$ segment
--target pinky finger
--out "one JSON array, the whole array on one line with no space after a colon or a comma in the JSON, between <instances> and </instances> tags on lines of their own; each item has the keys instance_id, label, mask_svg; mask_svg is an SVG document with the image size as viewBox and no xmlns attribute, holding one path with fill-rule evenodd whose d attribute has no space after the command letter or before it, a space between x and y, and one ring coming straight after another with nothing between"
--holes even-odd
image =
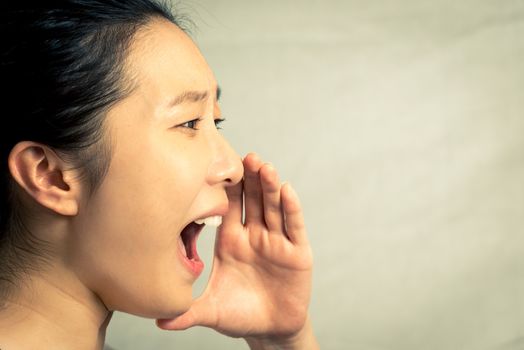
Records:
<instances>
[{"instance_id":1,"label":"pinky finger","mask_svg":"<svg viewBox=\"0 0 524 350\"><path fill-rule=\"evenodd\" d=\"M282 187L281 192L282 204L285 217L286 232L291 242L300 245L307 244L306 228L305 227L303 213L298 196L289 183L285 183Z\"/></svg>"}]
</instances>

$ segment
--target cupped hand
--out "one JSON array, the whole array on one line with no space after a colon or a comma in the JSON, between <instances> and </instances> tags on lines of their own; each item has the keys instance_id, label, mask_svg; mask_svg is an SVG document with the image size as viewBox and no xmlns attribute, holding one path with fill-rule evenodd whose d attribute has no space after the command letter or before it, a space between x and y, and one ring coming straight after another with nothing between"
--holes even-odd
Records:
<instances>
[{"instance_id":1,"label":"cupped hand","mask_svg":"<svg viewBox=\"0 0 524 350\"><path fill-rule=\"evenodd\" d=\"M256 154L250 153L243 159L245 173L243 182L227 189L230 203L229 211L217 231L213 267L208 284L203 294L195 301L187 312L174 319L157 320L157 324L161 329L180 330L197 325L209 327L229 336L237 337L286 338L296 334L304 327L307 317L311 286L312 270L312 255L306 234L302 210L297 195L289 184L281 185L277 172L272 165L263 163ZM243 215L243 197L245 197L245 219Z\"/></svg>"}]
</instances>

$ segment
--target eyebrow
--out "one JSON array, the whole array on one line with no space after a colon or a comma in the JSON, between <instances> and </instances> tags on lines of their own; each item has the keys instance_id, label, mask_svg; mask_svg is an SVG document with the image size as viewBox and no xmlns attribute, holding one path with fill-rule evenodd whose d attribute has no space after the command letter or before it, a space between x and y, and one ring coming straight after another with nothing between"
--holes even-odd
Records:
<instances>
[{"instance_id":1,"label":"eyebrow","mask_svg":"<svg viewBox=\"0 0 524 350\"><path fill-rule=\"evenodd\" d=\"M190 102L195 103L207 99L210 94L206 91L185 91L180 94L173 99L168 105L169 107L173 107L186 102ZM216 100L219 101L221 94L221 90L220 86L217 86L216 95Z\"/></svg>"}]
</instances>

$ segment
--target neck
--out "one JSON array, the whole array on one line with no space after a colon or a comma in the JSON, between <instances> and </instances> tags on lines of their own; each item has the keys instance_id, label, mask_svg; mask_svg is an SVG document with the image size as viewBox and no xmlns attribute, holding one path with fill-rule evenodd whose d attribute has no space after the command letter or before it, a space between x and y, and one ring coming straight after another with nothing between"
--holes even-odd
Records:
<instances>
[{"instance_id":1,"label":"neck","mask_svg":"<svg viewBox=\"0 0 524 350\"><path fill-rule=\"evenodd\" d=\"M5 301L0 309L0 348L4 350L15 349L54 349L59 348L84 350L94 350L103 349L106 330L112 314L95 294L89 290L76 278L66 271L59 271L55 269L50 273L45 273L29 276L20 283L20 287L15 296Z\"/></svg>"}]
</instances>

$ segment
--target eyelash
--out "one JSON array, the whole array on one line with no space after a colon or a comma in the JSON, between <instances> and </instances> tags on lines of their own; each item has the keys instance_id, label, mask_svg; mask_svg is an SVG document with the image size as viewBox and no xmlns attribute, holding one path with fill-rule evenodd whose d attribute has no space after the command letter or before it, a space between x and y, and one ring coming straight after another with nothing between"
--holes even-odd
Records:
<instances>
[{"instance_id":1,"label":"eyelash","mask_svg":"<svg viewBox=\"0 0 524 350\"><path fill-rule=\"evenodd\" d=\"M220 126L222 122L223 122L227 119L223 118L218 118L220 119L215 119L214 122L217 129L219 130L223 129Z\"/></svg>"},{"instance_id":2,"label":"eyelash","mask_svg":"<svg viewBox=\"0 0 524 350\"><path fill-rule=\"evenodd\" d=\"M191 120L179 125L179 126L190 129L195 130L200 130L196 127L202 120L202 118L198 118ZM220 124L226 120L225 118L221 118L219 119L214 119L214 121L216 128L220 130L221 129ZM186 124L191 124L189 123L194 123L194 126L186 126Z\"/></svg>"}]
</instances>

